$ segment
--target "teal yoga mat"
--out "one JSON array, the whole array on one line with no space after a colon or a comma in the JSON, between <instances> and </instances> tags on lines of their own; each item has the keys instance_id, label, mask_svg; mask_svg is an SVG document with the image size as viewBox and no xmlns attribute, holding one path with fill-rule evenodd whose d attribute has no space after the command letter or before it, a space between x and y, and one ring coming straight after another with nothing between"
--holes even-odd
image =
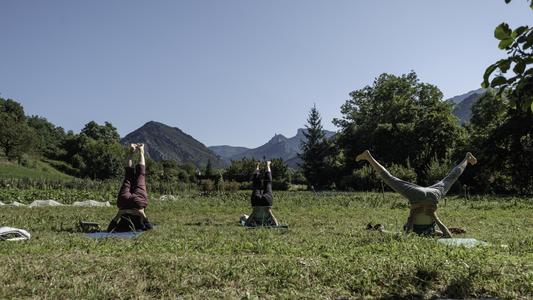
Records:
<instances>
[{"instance_id":1,"label":"teal yoga mat","mask_svg":"<svg viewBox=\"0 0 533 300\"><path fill-rule=\"evenodd\" d=\"M472 238L449 238L445 239L438 239L438 242L445 245L450 246L461 246L469 248L479 246L486 246L490 245L486 242Z\"/></svg>"}]
</instances>

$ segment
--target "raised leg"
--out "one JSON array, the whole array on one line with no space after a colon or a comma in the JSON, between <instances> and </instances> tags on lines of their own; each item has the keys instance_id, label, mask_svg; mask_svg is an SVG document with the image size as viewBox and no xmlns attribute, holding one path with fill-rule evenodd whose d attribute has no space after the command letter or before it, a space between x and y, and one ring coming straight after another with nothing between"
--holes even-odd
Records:
<instances>
[{"instance_id":1,"label":"raised leg","mask_svg":"<svg viewBox=\"0 0 533 300\"><path fill-rule=\"evenodd\" d=\"M128 156L125 169L125 177L123 182L119 190L117 197L117 205L119 208L123 208L128 205L127 201L128 202L131 196L132 188L132 183L134 182L134 178L133 159L133 155L135 152L135 148L134 144L130 144L128 151Z\"/></svg>"},{"instance_id":2,"label":"raised leg","mask_svg":"<svg viewBox=\"0 0 533 300\"><path fill-rule=\"evenodd\" d=\"M260 164L258 163L254 172L252 176L252 185L251 204L252 206L256 206L258 205L262 195L261 190L261 188L260 167L259 169Z\"/></svg>"},{"instance_id":3,"label":"raised leg","mask_svg":"<svg viewBox=\"0 0 533 300\"><path fill-rule=\"evenodd\" d=\"M144 144L137 144L137 148L140 155L140 159L139 163L136 167L136 171L134 185L132 191L132 199L135 203L138 208L143 209L147 206L148 202L148 196L146 188L146 171L144 151Z\"/></svg>"},{"instance_id":4,"label":"raised leg","mask_svg":"<svg viewBox=\"0 0 533 300\"><path fill-rule=\"evenodd\" d=\"M263 195L269 195L271 199L273 194L272 191L272 178L271 167L271 162L269 161L267 161L267 169L265 175L264 182L264 186Z\"/></svg>"},{"instance_id":5,"label":"raised leg","mask_svg":"<svg viewBox=\"0 0 533 300\"><path fill-rule=\"evenodd\" d=\"M450 189L464 171L468 164L474 165L477 163L477 159L469 152L468 152L465 157L463 161L453 168L447 175L447 176L440 181L429 187L439 190L442 195L440 196L444 196Z\"/></svg>"},{"instance_id":6,"label":"raised leg","mask_svg":"<svg viewBox=\"0 0 533 300\"><path fill-rule=\"evenodd\" d=\"M365 160L369 162L371 166L376 172L390 188L397 192L406 198L410 201L423 201L427 197L425 191L421 190L423 188L417 185L400 179L390 174L390 172L378 162L374 159L368 150L367 150L360 154L356 157L356 161Z\"/></svg>"}]
</instances>

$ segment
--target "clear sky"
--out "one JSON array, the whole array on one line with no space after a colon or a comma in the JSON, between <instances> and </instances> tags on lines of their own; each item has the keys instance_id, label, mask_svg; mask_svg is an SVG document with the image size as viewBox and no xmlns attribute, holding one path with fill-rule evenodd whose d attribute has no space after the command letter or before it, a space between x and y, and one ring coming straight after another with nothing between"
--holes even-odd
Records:
<instances>
[{"instance_id":1,"label":"clear sky","mask_svg":"<svg viewBox=\"0 0 533 300\"><path fill-rule=\"evenodd\" d=\"M349 92L371 84L376 76L384 72L400 74L415 70L422 81L437 85L447 98L479 88L484 68L504 55L493 36L494 27L505 20L513 27L524 24L532 25L533 15L525 0L514 0L507 6L503 0L455 0L439 1L417 0L332 0L277 0L103 1L41 1L1 0L0 8L0 96L22 102L27 114L42 115L55 124L78 132L88 121L111 122L123 136L151 120L178 127L207 145L260 146L276 133L292 136L306 123L307 114L314 102L322 115L325 129L336 130L330 120L340 116L340 107L348 97Z\"/></svg>"}]
</instances>

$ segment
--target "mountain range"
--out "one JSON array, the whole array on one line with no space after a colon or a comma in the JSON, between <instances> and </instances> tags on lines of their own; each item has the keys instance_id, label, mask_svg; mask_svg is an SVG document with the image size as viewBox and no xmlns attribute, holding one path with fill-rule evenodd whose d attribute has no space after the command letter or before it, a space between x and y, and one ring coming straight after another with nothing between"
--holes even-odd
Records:
<instances>
[{"instance_id":1,"label":"mountain range","mask_svg":"<svg viewBox=\"0 0 533 300\"><path fill-rule=\"evenodd\" d=\"M264 158L268 159L281 158L291 167L296 167L300 161L297 155L300 151L300 147L305 138L306 129L298 129L295 136L288 138L280 134L276 134L266 143L256 148L250 149L251 148L229 146L225 145L221 146L212 146L208 148L217 154L226 161L237 160L243 158L252 158L260 160ZM335 132L324 130L325 136L328 139L334 136Z\"/></svg>"},{"instance_id":2,"label":"mountain range","mask_svg":"<svg viewBox=\"0 0 533 300\"><path fill-rule=\"evenodd\" d=\"M146 144L146 151L148 156L156 161L167 160L174 160L180 163L192 163L200 168L206 165L209 160L215 168L227 166L230 161L244 158L265 159L281 158L291 167L297 167L301 161L297 155L300 151L300 147L305 138L306 129L298 129L296 135L288 138L280 134L276 134L266 143L256 148L250 148L224 145L207 147L202 143L178 128L169 126L155 121L150 121L124 137L121 142L125 144L142 142ZM487 90L479 89L445 100L454 103L453 113L462 125L471 119L471 108L475 101ZM334 136L335 132L324 130L325 134L328 139Z\"/></svg>"}]
</instances>

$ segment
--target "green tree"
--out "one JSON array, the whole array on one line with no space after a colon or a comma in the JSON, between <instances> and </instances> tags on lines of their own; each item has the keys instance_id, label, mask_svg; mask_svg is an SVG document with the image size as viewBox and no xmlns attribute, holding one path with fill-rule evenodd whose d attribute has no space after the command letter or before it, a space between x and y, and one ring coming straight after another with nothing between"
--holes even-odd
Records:
<instances>
[{"instance_id":1,"label":"green tree","mask_svg":"<svg viewBox=\"0 0 533 300\"><path fill-rule=\"evenodd\" d=\"M488 67L485 72L482 85L484 88L489 87L498 88L501 93L505 93L509 100L512 107L517 107L524 111L533 111L533 68L530 66L533 65L533 27L525 26L520 26L512 30L507 23L502 23L495 28L494 35L499 41L498 47L507 52L508 57L500 60ZM533 11L533 0L532 0L530 6ZM512 69L513 74L509 75L508 71ZM506 4L512 0L505 0Z\"/></svg>"},{"instance_id":2,"label":"green tree","mask_svg":"<svg viewBox=\"0 0 533 300\"><path fill-rule=\"evenodd\" d=\"M204 176L207 178L212 178L216 175L215 174L213 170L211 159L208 159L204 172Z\"/></svg>"},{"instance_id":3,"label":"green tree","mask_svg":"<svg viewBox=\"0 0 533 300\"><path fill-rule=\"evenodd\" d=\"M6 99L0 98L0 113L8 115L15 121L18 122L22 122L26 119L25 115L24 110L21 104L14 100L10 99Z\"/></svg>"},{"instance_id":4,"label":"green tree","mask_svg":"<svg viewBox=\"0 0 533 300\"><path fill-rule=\"evenodd\" d=\"M116 128L110 123L106 122L102 125L97 124L94 120L85 125L80 134L85 135L93 139L108 142L120 142L120 136Z\"/></svg>"},{"instance_id":5,"label":"green tree","mask_svg":"<svg viewBox=\"0 0 533 300\"><path fill-rule=\"evenodd\" d=\"M55 159L64 155L64 150L60 147L66 137L66 134L63 128L57 127L46 119L46 118L35 115L27 118L27 122L30 127L33 128L36 133L37 138L36 143L36 147L39 153L43 155L48 158Z\"/></svg>"},{"instance_id":6,"label":"green tree","mask_svg":"<svg viewBox=\"0 0 533 300\"><path fill-rule=\"evenodd\" d=\"M123 163L125 156L124 148L119 142L119 135L114 126L106 122L103 126L91 121L84 127L79 135L69 132L66 136L61 146L66 151L62 159L70 163L79 172L75 175L83 177L89 177L95 179L107 179L115 177L119 175L123 172Z\"/></svg>"},{"instance_id":7,"label":"green tree","mask_svg":"<svg viewBox=\"0 0 533 300\"><path fill-rule=\"evenodd\" d=\"M306 126L306 130L303 133L305 138L302 142L301 147L302 152L298 154L302 161L301 167L308 184L316 189L322 189L328 186L331 177L329 176L327 160L330 153L330 147L324 133L319 112L314 104L309 113Z\"/></svg>"},{"instance_id":8,"label":"green tree","mask_svg":"<svg viewBox=\"0 0 533 300\"><path fill-rule=\"evenodd\" d=\"M468 127L470 132L471 148L476 154L479 162L474 173L470 170L464 175L471 178L470 183L479 192L510 193L529 194L533 193L533 146L533 117L530 112L526 112L512 108L511 102L499 93L488 92L479 99L473 106L471 123Z\"/></svg>"},{"instance_id":9,"label":"green tree","mask_svg":"<svg viewBox=\"0 0 533 300\"><path fill-rule=\"evenodd\" d=\"M402 165L409 161L419 177L423 176L427 163L434 158L443 158L450 154L458 144L462 143L466 133L452 114L452 105L442 100L442 93L436 86L425 83L420 83L415 72L400 76L383 74L376 78L372 86L368 86L350 93L351 98L341 108L342 118L334 120L334 124L341 128L337 143L342 152L345 167L344 174L350 175L357 166L355 159L356 155L367 149L371 150L380 161L388 165L393 163Z\"/></svg>"},{"instance_id":10,"label":"green tree","mask_svg":"<svg viewBox=\"0 0 533 300\"><path fill-rule=\"evenodd\" d=\"M36 142L37 137L34 131L27 123L23 107L17 102L13 100L0 98L0 147L8 158L9 159L20 159L24 153L28 153L32 151Z\"/></svg>"},{"instance_id":11,"label":"green tree","mask_svg":"<svg viewBox=\"0 0 533 300\"><path fill-rule=\"evenodd\" d=\"M242 182L246 182L250 181L255 170L256 166L259 161L252 158L243 158L239 160L232 160L230 166L225 170L224 174L224 178L229 181L234 181L242 183Z\"/></svg>"}]
</instances>

